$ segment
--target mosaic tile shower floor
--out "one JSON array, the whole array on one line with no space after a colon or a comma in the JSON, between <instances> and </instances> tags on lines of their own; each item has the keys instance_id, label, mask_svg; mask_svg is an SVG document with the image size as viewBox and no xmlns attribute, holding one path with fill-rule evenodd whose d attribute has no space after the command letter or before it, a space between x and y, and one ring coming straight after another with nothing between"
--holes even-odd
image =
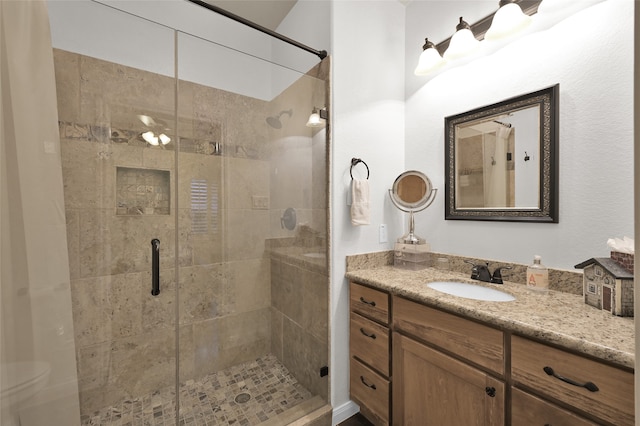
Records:
<instances>
[{"instance_id":1,"label":"mosaic tile shower floor","mask_svg":"<svg viewBox=\"0 0 640 426\"><path fill-rule=\"evenodd\" d=\"M180 425L193 426L232 425L249 426L256 425L276 417L298 404L312 398L312 394L299 384L283 365L272 355L267 355L256 360L215 373L198 380L190 380L180 386ZM175 426L175 413L174 388L168 388L138 398L122 400L119 404L101 410L90 416L83 416L81 420L82 426Z\"/></svg>"}]
</instances>

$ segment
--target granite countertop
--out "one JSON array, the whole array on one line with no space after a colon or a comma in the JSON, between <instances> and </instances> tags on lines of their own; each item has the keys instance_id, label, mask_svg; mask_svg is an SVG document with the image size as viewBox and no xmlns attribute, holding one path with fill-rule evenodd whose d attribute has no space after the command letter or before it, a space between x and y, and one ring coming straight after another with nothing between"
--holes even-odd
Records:
<instances>
[{"instance_id":1,"label":"granite countertop","mask_svg":"<svg viewBox=\"0 0 640 426\"><path fill-rule=\"evenodd\" d=\"M540 293L532 291L522 284L506 282L502 285L491 284L470 280L468 275L429 268L418 271L404 270L387 265L370 269L353 270L346 273L348 279L380 289L419 302L484 322L505 330L551 343L629 368L634 368L635 348L634 319L618 317L608 312L597 309L584 303L582 296L554 291ZM425 284L436 281L458 281L483 285L512 294L517 300L508 302L489 302L475 300L449 295L430 288Z\"/></svg>"}]
</instances>

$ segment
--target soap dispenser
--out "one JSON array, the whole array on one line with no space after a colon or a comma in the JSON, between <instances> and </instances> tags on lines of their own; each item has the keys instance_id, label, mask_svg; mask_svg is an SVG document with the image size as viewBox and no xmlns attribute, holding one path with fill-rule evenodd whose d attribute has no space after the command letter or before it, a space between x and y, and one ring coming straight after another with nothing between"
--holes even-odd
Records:
<instances>
[{"instance_id":1,"label":"soap dispenser","mask_svg":"<svg viewBox=\"0 0 640 426\"><path fill-rule=\"evenodd\" d=\"M548 291L549 283L548 274L548 270L545 266L541 264L541 258L539 255L535 255L533 264L527 268L527 287L532 290L539 291L543 292Z\"/></svg>"}]
</instances>

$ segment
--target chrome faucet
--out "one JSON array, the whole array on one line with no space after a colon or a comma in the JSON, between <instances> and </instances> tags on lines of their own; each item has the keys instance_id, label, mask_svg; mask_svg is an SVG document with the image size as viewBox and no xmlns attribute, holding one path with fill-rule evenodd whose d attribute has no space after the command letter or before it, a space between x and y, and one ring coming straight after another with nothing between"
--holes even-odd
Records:
<instances>
[{"instance_id":1,"label":"chrome faucet","mask_svg":"<svg viewBox=\"0 0 640 426\"><path fill-rule=\"evenodd\" d=\"M472 265L471 275L470 279L478 280L484 282L492 283L497 284L503 284L503 281L501 271L505 269L510 269L513 267L507 266L497 267L492 276L488 266L490 263L480 264L476 264L470 261L466 260L464 262Z\"/></svg>"}]
</instances>

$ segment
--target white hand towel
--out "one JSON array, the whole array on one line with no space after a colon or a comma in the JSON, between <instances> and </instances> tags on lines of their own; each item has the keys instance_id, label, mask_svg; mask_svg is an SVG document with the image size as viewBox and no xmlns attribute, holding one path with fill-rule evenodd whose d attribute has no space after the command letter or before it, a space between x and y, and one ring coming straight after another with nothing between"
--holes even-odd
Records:
<instances>
[{"instance_id":1,"label":"white hand towel","mask_svg":"<svg viewBox=\"0 0 640 426\"><path fill-rule=\"evenodd\" d=\"M352 225L357 226L370 224L369 193L370 195L369 187L369 183L367 179L360 180L356 179L352 179L351 192L352 190L351 220Z\"/></svg>"}]
</instances>

